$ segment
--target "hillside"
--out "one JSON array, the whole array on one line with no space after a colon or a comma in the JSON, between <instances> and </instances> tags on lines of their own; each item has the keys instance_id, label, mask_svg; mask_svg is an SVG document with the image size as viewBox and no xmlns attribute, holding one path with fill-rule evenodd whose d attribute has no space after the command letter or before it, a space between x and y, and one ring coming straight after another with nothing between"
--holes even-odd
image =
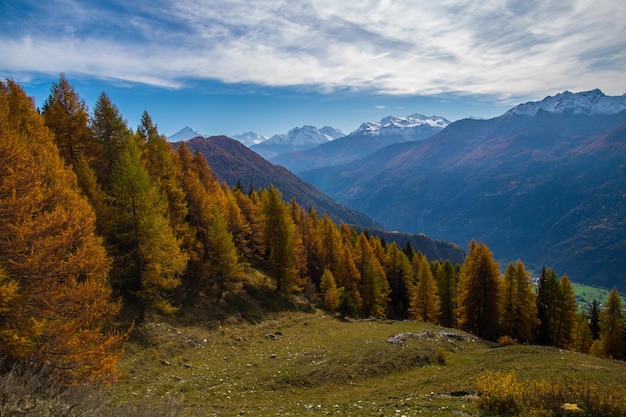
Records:
<instances>
[{"instance_id":1,"label":"hillside","mask_svg":"<svg viewBox=\"0 0 626 417\"><path fill-rule=\"evenodd\" d=\"M388 233L382 232L380 225L368 217L352 209L337 203L315 187L310 185L280 166L273 165L257 154L231 138L220 136L208 138L195 138L186 142L190 149L202 153L217 176L222 180L233 186L239 183L247 190L250 186L264 188L272 184L282 192L284 200L289 201L294 196L299 204L305 208L314 207L321 216L324 212L338 223L345 223L355 225L365 229L379 230L378 235L384 236L389 242L394 241L403 247L409 239L415 249L422 252L430 259L444 260L449 259L453 262L462 262L466 252L454 243L435 240L425 235L415 236L408 234Z\"/></svg>"},{"instance_id":2,"label":"hillside","mask_svg":"<svg viewBox=\"0 0 626 417\"><path fill-rule=\"evenodd\" d=\"M576 281L608 287L617 286L623 288L626 282L626 205L620 190L626 189L626 112L610 115L596 115L548 112L540 109L535 116L508 114L489 120L463 120L454 123L440 133L424 141L394 145L363 159L346 165L302 172L300 177L318 186L338 201L369 215L388 229L414 233L421 232L439 239L465 243L474 238L484 241L492 248L497 259L513 261L519 258L536 271L546 264Z\"/></svg>"},{"instance_id":3,"label":"hillside","mask_svg":"<svg viewBox=\"0 0 626 417\"><path fill-rule=\"evenodd\" d=\"M173 402L183 415L231 416L320 415L335 414L360 416L383 415L479 416L485 414L477 408L476 381L487 371L515 371L521 381L546 381L568 384L580 379L607 388L626 387L625 364L549 347L519 345L503 346L483 341L461 331L410 321L342 321L321 311L274 313L253 324L241 318L243 313L260 309L258 293L250 291L232 295L212 317L200 305L185 318L175 321L156 320L140 328L128 345L123 367L129 375L116 390L116 402L146 403Z\"/></svg>"},{"instance_id":4,"label":"hillside","mask_svg":"<svg viewBox=\"0 0 626 417\"><path fill-rule=\"evenodd\" d=\"M247 191L250 187L259 188L265 188L272 184L282 192L284 200L288 201L295 197L299 204L306 208L314 207L320 215L327 214L335 221L350 224L357 224L366 227L379 227L378 223L366 216L354 210L336 203L317 188L303 181L282 167L273 165L260 156L236 140L223 136L217 136L206 138L198 137L185 142L192 151L202 153L219 179L233 186L239 183Z\"/></svg>"}]
</instances>

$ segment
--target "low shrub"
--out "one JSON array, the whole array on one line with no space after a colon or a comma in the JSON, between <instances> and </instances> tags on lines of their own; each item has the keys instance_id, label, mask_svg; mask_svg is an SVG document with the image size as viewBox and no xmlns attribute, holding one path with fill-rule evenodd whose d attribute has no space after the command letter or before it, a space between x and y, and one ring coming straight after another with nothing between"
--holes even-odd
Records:
<instances>
[{"instance_id":1,"label":"low shrub","mask_svg":"<svg viewBox=\"0 0 626 417\"><path fill-rule=\"evenodd\" d=\"M541 381L520 382L514 372L505 373L498 371L486 371L477 381L478 405L486 414L510 416L516 415L527 416L552 416L556 417L575 416L602 417L621 417L626 416L626 389L617 387L611 388L603 388L589 381L583 380L576 380L566 384Z\"/></svg>"}]
</instances>

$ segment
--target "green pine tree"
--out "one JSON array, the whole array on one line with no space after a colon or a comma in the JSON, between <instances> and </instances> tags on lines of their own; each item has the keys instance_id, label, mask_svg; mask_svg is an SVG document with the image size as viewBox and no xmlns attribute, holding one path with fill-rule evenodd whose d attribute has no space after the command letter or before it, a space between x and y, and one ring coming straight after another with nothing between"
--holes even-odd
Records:
<instances>
[{"instance_id":1,"label":"green pine tree","mask_svg":"<svg viewBox=\"0 0 626 417\"><path fill-rule=\"evenodd\" d=\"M151 184L150 176L142 164L138 146L132 137L126 141L124 149L113 167L111 175L111 193L115 206L114 231L111 239L115 249L116 261L115 275L118 285L129 294L135 295L139 308L138 322L144 321L146 308L154 308L165 313L172 313L176 311L166 295L180 284L180 278L186 266L188 256L181 250L180 243L176 238L167 218L167 205L158 189Z\"/></svg>"}]
</instances>

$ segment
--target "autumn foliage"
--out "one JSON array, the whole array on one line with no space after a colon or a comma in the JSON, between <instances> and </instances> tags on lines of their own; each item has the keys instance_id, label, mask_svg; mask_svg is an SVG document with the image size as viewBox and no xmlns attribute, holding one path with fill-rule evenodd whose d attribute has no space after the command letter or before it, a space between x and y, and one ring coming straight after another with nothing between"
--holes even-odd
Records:
<instances>
[{"instance_id":1,"label":"autumn foliage","mask_svg":"<svg viewBox=\"0 0 626 417\"><path fill-rule=\"evenodd\" d=\"M577 315L572 286L565 275L559 280L551 269L544 269L536 292L522 261L507 266L503 275L485 243L472 241L463 265L454 265L446 259L430 260L409 246L404 250L377 237L374 233L335 222L326 215L300 206L296 200L286 202L277 188L243 190L220 182L201 153L192 154L183 142L174 151L145 111L135 132L130 128L106 93L101 94L90 116L85 103L62 75L39 113L19 85L10 80L0 83L0 354L14 361L26 359L39 363L52 363L58 377L69 384L89 380L115 381L119 376L116 368L129 327L115 328L121 310L139 326L151 312L170 314L182 312L200 296L218 304L239 287L246 272L253 268L267 274L278 296L291 297L306 292L309 300L320 300L319 306L339 315L417 320L460 328L492 341L504 336L511 341L548 344L616 358L624 358L624 317L616 294L601 315L595 341L584 317Z\"/></svg>"},{"instance_id":2,"label":"autumn foliage","mask_svg":"<svg viewBox=\"0 0 626 417\"><path fill-rule=\"evenodd\" d=\"M84 196L78 190L76 176L64 163L42 118L36 111L32 102L15 82L7 81L0 86L0 219L0 286L2 317L0 321L0 348L3 354L15 360L27 358L54 364L59 377L69 382L102 378L109 380L117 378L115 366L121 356L123 336L109 329L121 306L112 300L108 278L111 262L102 240L95 232L95 213Z\"/></svg>"}]
</instances>

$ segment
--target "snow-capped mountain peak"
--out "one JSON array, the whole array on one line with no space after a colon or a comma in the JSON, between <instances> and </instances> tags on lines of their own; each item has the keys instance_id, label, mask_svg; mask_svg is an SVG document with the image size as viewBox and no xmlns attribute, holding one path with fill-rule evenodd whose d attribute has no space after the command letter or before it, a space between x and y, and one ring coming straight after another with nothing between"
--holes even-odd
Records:
<instances>
[{"instance_id":1,"label":"snow-capped mountain peak","mask_svg":"<svg viewBox=\"0 0 626 417\"><path fill-rule=\"evenodd\" d=\"M184 141L198 137L206 137L200 131L195 130L188 126L186 126L176 133L168 137L168 142L177 142Z\"/></svg>"},{"instance_id":2,"label":"snow-capped mountain peak","mask_svg":"<svg viewBox=\"0 0 626 417\"><path fill-rule=\"evenodd\" d=\"M429 117L418 113L400 118L388 116L380 120L380 122L367 122L362 124L358 129L351 133L351 135L358 134L363 134L371 136L375 136L393 134L407 131L411 129L430 128L443 129L451 122L442 117L434 115Z\"/></svg>"},{"instance_id":3,"label":"snow-capped mountain peak","mask_svg":"<svg viewBox=\"0 0 626 417\"><path fill-rule=\"evenodd\" d=\"M589 91L574 93L568 91L544 98L543 101L523 103L509 110L506 114L535 116L540 110L556 113L566 113L596 115L606 115L615 114L620 112L626 110L626 94L619 96L607 96L599 89Z\"/></svg>"},{"instance_id":4,"label":"snow-capped mountain peak","mask_svg":"<svg viewBox=\"0 0 626 417\"><path fill-rule=\"evenodd\" d=\"M261 143L267 140L268 138L264 136L251 131L240 134L234 135L232 138L237 140L243 144L248 147Z\"/></svg>"},{"instance_id":5,"label":"snow-capped mountain peak","mask_svg":"<svg viewBox=\"0 0 626 417\"><path fill-rule=\"evenodd\" d=\"M327 126L320 129L313 126L305 126L293 128L288 133L274 135L262 144L265 145L286 145L298 147L307 146L314 146L345 136L340 130Z\"/></svg>"}]
</instances>

